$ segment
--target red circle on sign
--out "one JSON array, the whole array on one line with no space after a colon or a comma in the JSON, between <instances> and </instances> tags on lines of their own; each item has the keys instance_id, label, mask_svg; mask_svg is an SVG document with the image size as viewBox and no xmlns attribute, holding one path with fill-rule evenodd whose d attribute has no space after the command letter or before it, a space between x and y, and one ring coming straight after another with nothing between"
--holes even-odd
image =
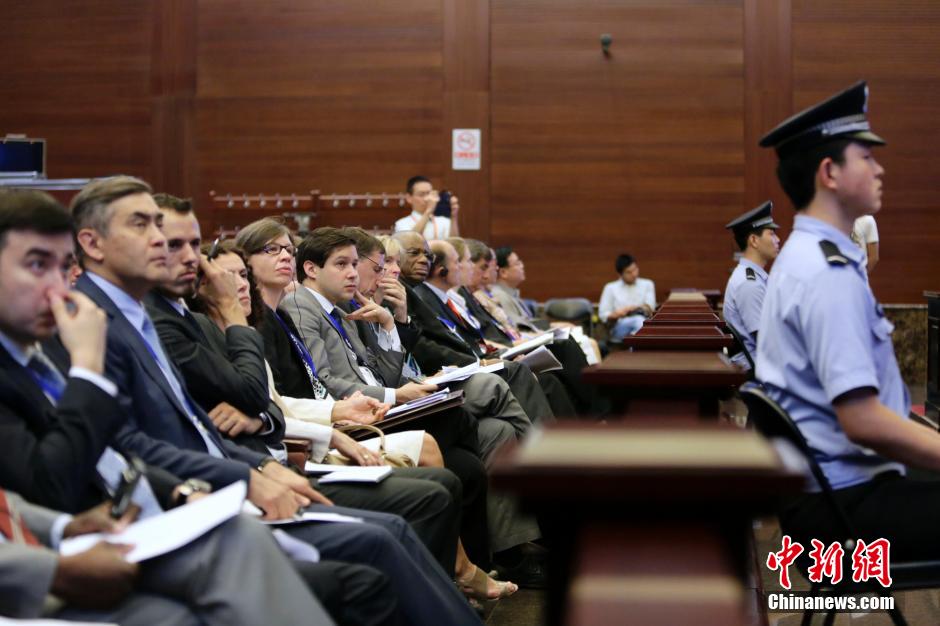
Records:
<instances>
[{"instance_id":1,"label":"red circle on sign","mask_svg":"<svg viewBox=\"0 0 940 626\"><path fill-rule=\"evenodd\" d=\"M457 144L460 149L466 151L470 151L476 147L476 140L473 134L469 132L463 132L458 134L457 139Z\"/></svg>"}]
</instances>

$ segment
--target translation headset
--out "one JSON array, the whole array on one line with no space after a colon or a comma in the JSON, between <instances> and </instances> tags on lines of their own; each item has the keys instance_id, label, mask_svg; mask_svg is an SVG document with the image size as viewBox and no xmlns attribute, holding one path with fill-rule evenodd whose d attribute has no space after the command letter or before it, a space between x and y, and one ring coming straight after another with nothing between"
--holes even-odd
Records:
<instances>
[{"instance_id":1,"label":"translation headset","mask_svg":"<svg viewBox=\"0 0 940 626\"><path fill-rule=\"evenodd\" d=\"M428 275L432 276L435 269L440 268L440 272L439 274L441 278L445 278L448 276L449 272L448 268L444 265L446 262L446 255L432 251Z\"/></svg>"}]
</instances>

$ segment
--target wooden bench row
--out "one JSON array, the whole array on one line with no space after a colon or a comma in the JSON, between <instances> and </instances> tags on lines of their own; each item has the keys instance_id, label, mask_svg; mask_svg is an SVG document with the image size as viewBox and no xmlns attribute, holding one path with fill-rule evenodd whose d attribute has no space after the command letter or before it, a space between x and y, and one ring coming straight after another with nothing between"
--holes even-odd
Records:
<instances>
[{"instance_id":1,"label":"wooden bench row","mask_svg":"<svg viewBox=\"0 0 940 626\"><path fill-rule=\"evenodd\" d=\"M746 380L746 375L720 351L732 342L705 293L681 292L670 297L637 335L624 342L631 350L611 353L602 363L585 369L583 377L610 397L615 409L605 424L559 421L519 448L505 453L494 466L494 485L518 494L525 506L549 520L548 537L563 540L554 549L547 616L550 624L754 624L766 617L751 586L755 578L750 527L755 516L772 513L776 497L802 489L804 476L785 467L770 444L756 433L718 420L718 400Z\"/></svg>"}]
</instances>

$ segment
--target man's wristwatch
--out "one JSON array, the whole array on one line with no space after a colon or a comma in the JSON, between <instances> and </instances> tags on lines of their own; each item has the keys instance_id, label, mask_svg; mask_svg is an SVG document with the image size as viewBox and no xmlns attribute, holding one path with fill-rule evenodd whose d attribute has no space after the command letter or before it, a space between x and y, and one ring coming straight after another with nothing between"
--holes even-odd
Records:
<instances>
[{"instance_id":1,"label":"man's wristwatch","mask_svg":"<svg viewBox=\"0 0 940 626\"><path fill-rule=\"evenodd\" d=\"M264 468L269 464L273 462L275 463L278 461L273 457L268 456L261 460L256 468L258 472L263 473Z\"/></svg>"},{"instance_id":2,"label":"man's wristwatch","mask_svg":"<svg viewBox=\"0 0 940 626\"><path fill-rule=\"evenodd\" d=\"M177 495L176 499L175 506L179 506L186 503L189 497L195 493L211 493L212 489L211 484L203 480L191 478L185 481L177 487L176 491Z\"/></svg>"}]
</instances>

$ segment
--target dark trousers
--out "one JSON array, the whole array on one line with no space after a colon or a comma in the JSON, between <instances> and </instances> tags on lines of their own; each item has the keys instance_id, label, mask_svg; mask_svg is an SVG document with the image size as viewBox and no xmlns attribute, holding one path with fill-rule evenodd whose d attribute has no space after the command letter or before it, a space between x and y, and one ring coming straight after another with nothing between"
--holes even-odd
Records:
<instances>
[{"instance_id":1,"label":"dark trousers","mask_svg":"<svg viewBox=\"0 0 940 626\"><path fill-rule=\"evenodd\" d=\"M857 537L867 542L884 537L891 542L891 560L933 560L940 558L940 482L905 478L894 472L888 472L867 483L835 491L835 497L842 506ZM803 494L780 513L782 531L801 543L807 552L811 549L811 539L815 538L827 544L844 539L821 494Z\"/></svg>"},{"instance_id":2,"label":"dark trousers","mask_svg":"<svg viewBox=\"0 0 940 626\"><path fill-rule=\"evenodd\" d=\"M338 513L363 518L366 523L310 523L285 526L284 530L292 536L316 547L323 559L370 565L384 574L392 586L404 623L415 626L439 626L443 624L481 624L480 620L453 583L452 572L446 573L430 555L409 524L397 516L336 506L312 505L308 510Z\"/></svg>"},{"instance_id":3,"label":"dark trousers","mask_svg":"<svg viewBox=\"0 0 940 626\"><path fill-rule=\"evenodd\" d=\"M577 416L578 412L571 397L563 384L554 374L554 372L537 374L538 381L556 418L573 418Z\"/></svg>"},{"instance_id":4,"label":"dark trousers","mask_svg":"<svg viewBox=\"0 0 940 626\"><path fill-rule=\"evenodd\" d=\"M454 570L462 491L461 483L455 474L444 468L396 468L391 475L378 484L356 484L344 483L320 485L313 479L311 484L333 501L336 505L398 515L405 519L445 571L452 575Z\"/></svg>"},{"instance_id":5,"label":"dark trousers","mask_svg":"<svg viewBox=\"0 0 940 626\"><path fill-rule=\"evenodd\" d=\"M447 411L430 415L412 423L412 427L423 429L435 438L442 453L445 467L458 477L462 485L463 498L461 508L460 536L470 560L481 568L490 569L490 548L487 527L487 504L488 481L485 467L480 458L476 419L458 407Z\"/></svg>"},{"instance_id":6,"label":"dark trousers","mask_svg":"<svg viewBox=\"0 0 940 626\"><path fill-rule=\"evenodd\" d=\"M583 369L589 365L580 346L574 339L569 339L551 344L547 347L562 365L563 370L551 372L564 386L574 404L579 415L602 415L609 412L609 403L604 395L597 393L597 388L583 382L581 378Z\"/></svg>"},{"instance_id":7,"label":"dark trousers","mask_svg":"<svg viewBox=\"0 0 940 626\"><path fill-rule=\"evenodd\" d=\"M315 596L324 606L339 626L396 626L402 623L396 598L388 578L377 570L369 566L331 561L310 562L306 561L293 561L294 566Z\"/></svg>"}]
</instances>

